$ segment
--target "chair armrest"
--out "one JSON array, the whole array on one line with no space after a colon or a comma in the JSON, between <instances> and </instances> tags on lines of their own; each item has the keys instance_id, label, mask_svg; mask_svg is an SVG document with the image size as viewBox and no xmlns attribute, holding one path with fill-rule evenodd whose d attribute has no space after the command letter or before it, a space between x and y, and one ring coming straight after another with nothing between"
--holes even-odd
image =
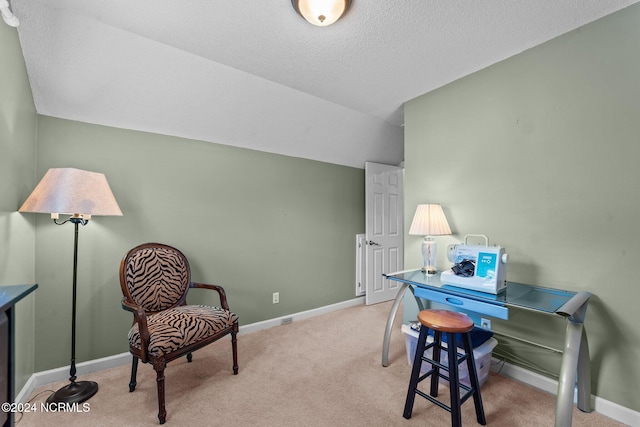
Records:
<instances>
[{"instance_id":1,"label":"chair armrest","mask_svg":"<svg viewBox=\"0 0 640 427\"><path fill-rule=\"evenodd\" d=\"M121 304L122 308L133 313L134 317L134 322L138 324L140 338L141 344L141 351L142 355L141 359L143 363L147 363L147 352L150 341L150 335L149 333L146 314L143 308L132 303L123 297Z\"/></svg>"},{"instance_id":2,"label":"chair armrest","mask_svg":"<svg viewBox=\"0 0 640 427\"><path fill-rule=\"evenodd\" d=\"M190 282L189 287L192 288L196 288L207 289L217 291L219 295L221 308L222 308L228 311L230 310L227 300L225 291L223 287L218 285L200 283L194 282Z\"/></svg>"}]
</instances>

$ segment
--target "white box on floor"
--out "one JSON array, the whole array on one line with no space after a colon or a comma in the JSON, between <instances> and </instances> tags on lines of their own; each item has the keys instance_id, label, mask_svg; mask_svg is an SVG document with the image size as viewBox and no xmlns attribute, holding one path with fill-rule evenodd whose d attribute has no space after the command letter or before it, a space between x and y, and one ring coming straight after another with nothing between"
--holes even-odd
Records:
<instances>
[{"instance_id":1,"label":"white box on floor","mask_svg":"<svg viewBox=\"0 0 640 427\"><path fill-rule=\"evenodd\" d=\"M481 386L487 381L490 369L492 352L498 343L495 338L490 338L473 350L474 356L479 382ZM413 364L419 332L414 330L408 325L403 324L401 329L405 337L405 341L409 366ZM459 374L460 382L470 387L469 372L465 361L459 365ZM448 358L446 350L441 352L441 364L448 365ZM421 368L421 374L425 373L431 368L431 364L423 361ZM425 351L425 357L431 358L431 348ZM428 343L433 342L433 336L427 338ZM440 382L446 382L441 377ZM460 352L465 352L461 348ZM443 343L444 347L448 344Z\"/></svg>"}]
</instances>

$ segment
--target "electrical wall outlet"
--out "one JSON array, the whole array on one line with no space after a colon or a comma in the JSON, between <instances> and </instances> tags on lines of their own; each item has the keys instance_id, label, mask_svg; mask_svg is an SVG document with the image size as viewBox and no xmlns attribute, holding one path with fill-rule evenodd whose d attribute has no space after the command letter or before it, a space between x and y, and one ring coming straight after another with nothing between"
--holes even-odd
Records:
<instances>
[{"instance_id":1,"label":"electrical wall outlet","mask_svg":"<svg viewBox=\"0 0 640 427\"><path fill-rule=\"evenodd\" d=\"M481 318L481 323L480 327L489 330L491 330L491 319Z\"/></svg>"},{"instance_id":2,"label":"electrical wall outlet","mask_svg":"<svg viewBox=\"0 0 640 427\"><path fill-rule=\"evenodd\" d=\"M274 292L273 295L273 304L275 304L279 303L279 292Z\"/></svg>"}]
</instances>

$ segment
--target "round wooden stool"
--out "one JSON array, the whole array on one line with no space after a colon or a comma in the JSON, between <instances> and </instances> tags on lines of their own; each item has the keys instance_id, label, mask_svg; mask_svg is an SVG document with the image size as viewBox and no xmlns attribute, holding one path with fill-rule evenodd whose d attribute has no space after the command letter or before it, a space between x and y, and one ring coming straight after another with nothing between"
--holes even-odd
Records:
<instances>
[{"instance_id":1,"label":"round wooden stool","mask_svg":"<svg viewBox=\"0 0 640 427\"><path fill-rule=\"evenodd\" d=\"M477 422L485 426L486 422L480 391L480 387L474 359L470 333L474 327L473 322L469 317L461 313L444 310L421 310L418 315L421 326L415 354L403 416L407 419L411 418L416 393L451 413L452 426L461 426L461 406L469 397L473 396ZM438 384L439 378L444 378L449 382L450 394L450 407L436 399L438 395ZM466 360L470 381L470 386L460 383L459 378L458 365ZM440 364L440 356L443 349L443 334L446 334L448 365ZM418 389L418 383L430 377L431 379L429 395ZM464 354L458 354L456 334L461 334ZM431 369L421 376L421 368L423 360L431 364ZM434 338L432 343L427 344L428 333L430 329L434 331ZM424 351L432 348L431 358L424 357ZM464 394L460 397L460 387L464 390Z\"/></svg>"}]
</instances>

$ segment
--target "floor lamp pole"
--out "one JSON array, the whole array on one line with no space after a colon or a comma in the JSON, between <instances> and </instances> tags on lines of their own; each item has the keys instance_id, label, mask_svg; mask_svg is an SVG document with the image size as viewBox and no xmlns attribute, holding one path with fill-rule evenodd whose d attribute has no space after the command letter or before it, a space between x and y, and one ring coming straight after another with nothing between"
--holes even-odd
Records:
<instances>
[{"instance_id":1,"label":"floor lamp pole","mask_svg":"<svg viewBox=\"0 0 640 427\"><path fill-rule=\"evenodd\" d=\"M98 383L91 381L84 381L76 382L75 348L76 340L76 318L77 284L77 264L79 224L86 225L88 221L81 218L72 217L68 221L73 223L75 231L74 238L73 275L72 317L71 359L69 384L61 388L55 392L47 399L47 403L81 403L87 400L97 393L98 389Z\"/></svg>"}]
</instances>

